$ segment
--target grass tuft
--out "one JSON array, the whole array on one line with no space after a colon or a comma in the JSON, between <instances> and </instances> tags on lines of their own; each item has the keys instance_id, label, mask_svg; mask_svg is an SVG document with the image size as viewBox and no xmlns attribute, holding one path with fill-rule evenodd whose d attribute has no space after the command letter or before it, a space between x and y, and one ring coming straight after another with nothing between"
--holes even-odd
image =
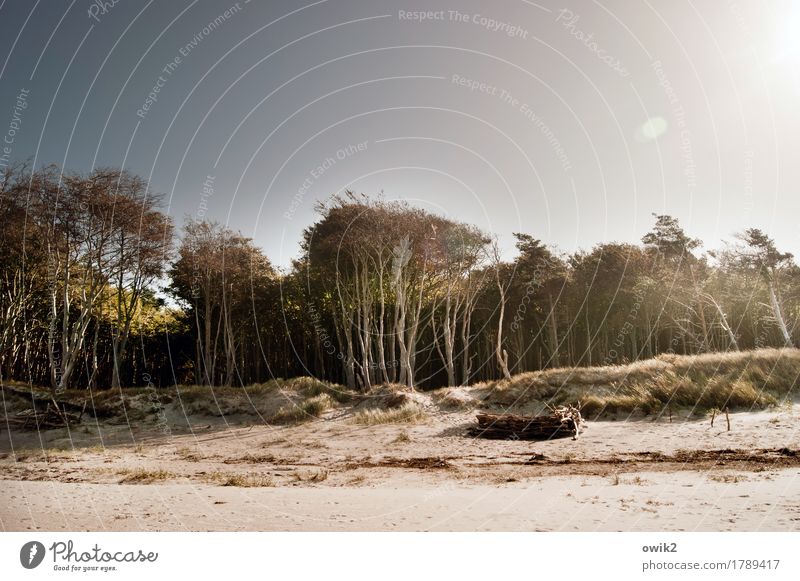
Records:
<instances>
[{"instance_id":1,"label":"grass tuft","mask_svg":"<svg viewBox=\"0 0 800 581\"><path fill-rule=\"evenodd\" d=\"M402 431L402 432L397 435L397 437L390 443L408 443L412 441L410 436L407 431Z\"/></svg>"},{"instance_id":2,"label":"grass tuft","mask_svg":"<svg viewBox=\"0 0 800 581\"><path fill-rule=\"evenodd\" d=\"M163 470L149 470L141 468L130 470L125 469L118 472L118 474L125 476L118 482L121 484L148 484L153 482L166 480L176 477L173 473Z\"/></svg>"},{"instance_id":3,"label":"grass tuft","mask_svg":"<svg viewBox=\"0 0 800 581\"><path fill-rule=\"evenodd\" d=\"M231 487L249 488L266 487L272 487L276 486L276 481L272 478L266 475L255 475L232 473L214 472L208 477L211 481L217 483L222 486Z\"/></svg>"},{"instance_id":4,"label":"grass tuft","mask_svg":"<svg viewBox=\"0 0 800 581\"><path fill-rule=\"evenodd\" d=\"M360 411L356 413L353 419L353 423L368 426L386 424L410 424L422 422L428 417L423 409L417 404L413 403L406 403L400 407L388 409L369 409Z\"/></svg>"},{"instance_id":5,"label":"grass tuft","mask_svg":"<svg viewBox=\"0 0 800 581\"><path fill-rule=\"evenodd\" d=\"M271 419L271 423L286 424L294 424L299 423L320 417L325 412L334 406L334 400L327 393L323 393L298 403L287 406L281 407L275 415Z\"/></svg>"}]
</instances>

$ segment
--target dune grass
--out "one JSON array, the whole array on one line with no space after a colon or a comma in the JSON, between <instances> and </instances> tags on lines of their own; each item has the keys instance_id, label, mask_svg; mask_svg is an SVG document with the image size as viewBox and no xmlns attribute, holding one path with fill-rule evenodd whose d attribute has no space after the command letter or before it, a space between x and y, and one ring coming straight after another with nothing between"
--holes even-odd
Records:
<instances>
[{"instance_id":1,"label":"dune grass","mask_svg":"<svg viewBox=\"0 0 800 581\"><path fill-rule=\"evenodd\" d=\"M441 408L445 410L466 410L475 408L479 402L475 398L471 397L467 390L455 388L442 388L431 392L431 396L434 402Z\"/></svg>"},{"instance_id":2,"label":"dune grass","mask_svg":"<svg viewBox=\"0 0 800 581\"><path fill-rule=\"evenodd\" d=\"M422 422L428 417L425 411L416 403L410 402L398 407L386 409L375 408L362 410L354 414L353 423L368 426L386 424L410 424Z\"/></svg>"},{"instance_id":3,"label":"dune grass","mask_svg":"<svg viewBox=\"0 0 800 581\"><path fill-rule=\"evenodd\" d=\"M686 410L699 415L711 409L755 409L778 404L797 395L800 384L800 349L764 349L755 351L719 353L690 356L664 355L626 365L569 369L555 369L523 374L488 386L490 390L489 402L510 407L520 407L535 401L562 404L581 402L586 416L597 417L623 413L662 414L670 410Z\"/></svg>"},{"instance_id":4,"label":"dune grass","mask_svg":"<svg viewBox=\"0 0 800 581\"><path fill-rule=\"evenodd\" d=\"M701 416L711 409L753 409L782 404L797 397L800 384L800 349L762 349L752 351L714 353L692 356L667 354L625 365L550 369L519 374L507 380L490 381L467 387L445 388L429 392L430 399L443 411L465 412L483 407L523 414L537 414L546 410L545 404L583 404L584 415L590 419L634 414L649 415L684 412ZM310 377L288 378L242 387L176 386L156 389L132 388L88 391L72 390L63 396L82 404L90 394L95 404L111 410L119 417L132 421L151 418L155 407L161 406L161 413L239 418L232 421L256 421L284 425L293 425L319 418L331 410L356 403L359 409L351 423L362 425L421 423L427 415L421 406L410 399L410 391L400 386L377 386L366 394Z\"/></svg>"},{"instance_id":5,"label":"dune grass","mask_svg":"<svg viewBox=\"0 0 800 581\"><path fill-rule=\"evenodd\" d=\"M284 424L295 424L299 423L320 417L324 412L332 408L335 402L327 393L322 393L294 404L290 404L283 406L272 416L268 419L271 423Z\"/></svg>"},{"instance_id":6,"label":"dune grass","mask_svg":"<svg viewBox=\"0 0 800 581\"><path fill-rule=\"evenodd\" d=\"M149 470L141 468L130 470L122 470L118 473L124 476L119 482L121 484L147 484L159 481L164 481L176 477L173 473L163 470Z\"/></svg>"},{"instance_id":7,"label":"dune grass","mask_svg":"<svg viewBox=\"0 0 800 581\"><path fill-rule=\"evenodd\" d=\"M354 395L345 388L309 377L299 377L286 380L280 379L244 387L179 386L178 391L180 401L187 414L223 417L237 415L248 415L262 418L270 423L293 424L316 418L340 403L349 401Z\"/></svg>"}]
</instances>

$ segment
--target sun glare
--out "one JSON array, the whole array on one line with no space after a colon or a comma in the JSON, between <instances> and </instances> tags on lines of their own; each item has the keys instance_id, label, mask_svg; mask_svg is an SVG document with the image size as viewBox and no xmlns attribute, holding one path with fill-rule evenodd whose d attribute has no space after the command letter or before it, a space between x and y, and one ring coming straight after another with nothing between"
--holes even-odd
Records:
<instances>
[{"instance_id":1,"label":"sun glare","mask_svg":"<svg viewBox=\"0 0 800 581\"><path fill-rule=\"evenodd\" d=\"M776 34L776 39L773 57L773 63L778 64L787 64L795 67L800 65L800 4L795 4L790 10L786 18L780 20Z\"/></svg>"}]
</instances>

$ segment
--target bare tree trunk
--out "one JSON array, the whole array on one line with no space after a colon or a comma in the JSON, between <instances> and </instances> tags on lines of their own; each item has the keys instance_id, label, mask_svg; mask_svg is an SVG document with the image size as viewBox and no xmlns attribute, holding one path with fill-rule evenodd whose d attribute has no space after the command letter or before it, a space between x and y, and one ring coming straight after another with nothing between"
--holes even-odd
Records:
<instances>
[{"instance_id":1,"label":"bare tree trunk","mask_svg":"<svg viewBox=\"0 0 800 581\"><path fill-rule=\"evenodd\" d=\"M398 342L397 333L399 326L399 319L400 315L399 302L396 298L393 311L392 330L389 336L388 341L390 361L392 362L391 369L389 375L391 383L402 382L398 377L400 366L400 362L398 358L397 347Z\"/></svg>"},{"instance_id":2,"label":"bare tree trunk","mask_svg":"<svg viewBox=\"0 0 800 581\"><path fill-rule=\"evenodd\" d=\"M586 337L587 341L586 352L588 364L590 367L592 364L592 351L593 343L592 339L589 316L589 299L588 288L585 303L585 317L584 317L586 329Z\"/></svg>"},{"instance_id":3,"label":"bare tree trunk","mask_svg":"<svg viewBox=\"0 0 800 581\"><path fill-rule=\"evenodd\" d=\"M223 295L222 300L222 306L223 318L222 322L223 328L223 346L225 353L226 371L224 385L229 387L233 384L233 380L235 373L235 357L236 359L234 332L232 323L231 304L231 298L226 290L224 282L223 281L222 290ZM228 289L232 292L232 288Z\"/></svg>"},{"instance_id":4,"label":"bare tree trunk","mask_svg":"<svg viewBox=\"0 0 800 581\"><path fill-rule=\"evenodd\" d=\"M720 324L721 326L728 336L730 343L736 351L740 350L737 340L727 320L726 314L724 312L721 307L711 294L706 293L704 296L710 301L717 311L720 318Z\"/></svg>"},{"instance_id":5,"label":"bare tree trunk","mask_svg":"<svg viewBox=\"0 0 800 581\"><path fill-rule=\"evenodd\" d=\"M372 366L371 357L371 318L370 316L372 307L371 303L368 276L368 269L366 265L362 264L356 271L356 296L358 297L360 316L361 321L360 326L359 338L362 360L361 364L362 374L362 385L365 392L371 389L372 383L371 370Z\"/></svg>"},{"instance_id":6,"label":"bare tree trunk","mask_svg":"<svg viewBox=\"0 0 800 581\"><path fill-rule=\"evenodd\" d=\"M496 265L496 281L500 299L499 304L500 310L498 320L498 327L497 331L495 352L498 364L502 372L505 379L510 379L511 375L508 366L508 355L506 350L502 348L503 327L506 302L505 288L500 279L500 266L498 262Z\"/></svg>"},{"instance_id":7,"label":"bare tree trunk","mask_svg":"<svg viewBox=\"0 0 800 581\"><path fill-rule=\"evenodd\" d=\"M396 319L395 334L400 353L400 365L398 383L407 385L409 381L410 371L410 363L409 352L406 340L406 314L407 308L405 283L404 276L401 272L397 286L396 297L399 315Z\"/></svg>"},{"instance_id":8,"label":"bare tree trunk","mask_svg":"<svg viewBox=\"0 0 800 581\"><path fill-rule=\"evenodd\" d=\"M462 349L462 376L461 385L468 385L471 377L471 362L469 354L469 349L471 342L470 336L471 332L471 324L472 308L470 308L465 310L462 319L461 329Z\"/></svg>"},{"instance_id":9,"label":"bare tree trunk","mask_svg":"<svg viewBox=\"0 0 800 581\"><path fill-rule=\"evenodd\" d=\"M346 386L351 389L356 389L355 366L355 359L352 332L352 325L353 321L352 314L348 311L340 296L339 309L341 313L341 321L339 321L335 309L333 314L335 327L336 328L340 346L344 347L345 353L342 355Z\"/></svg>"},{"instance_id":10,"label":"bare tree trunk","mask_svg":"<svg viewBox=\"0 0 800 581\"><path fill-rule=\"evenodd\" d=\"M457 305L453 312L451 321L451 299L449 291L446 301L446 310L443 328L444 332L445 361L448 378L448 386L456 386L454 355L454 346L455 320L457 317Z\"/></svg>"},{"instance_id":11,"label":"bare tree trunk","mask_svg":"<svg viewBox=\"0 0 800 581\"><path fill-rule=\"evenodd\" d=\"M212 289L208 288L205 293L205 303L204 332L204 346L203 344L204 355L203 366L204 370L205 384L209 386L213 384L213 369L211 347L211 324L212 308L209 293Z\"/></svg>"},{"instance_id":12,"label":"bare tree trunk","mask_svg":"<svg viewBox=\"0 0 800 581\"><path fill-rule=\"evenodd\" d=\"M385 298L384 277L385 275L383 257L381 256L378 282L380 290L380 296L377 335L378 362L381 373L382 380L385 384L390 382L386 364L385 347Z\"/></svg>"},{"instance_id":13,"label":"bare tree trunk","mask_svg":"<svg viewBox=\"0 0 800 581\"><path fill-rule=\"evenodd\" d=\"M558 367L560 359L558 330L555 307L552 299L552 295L548 293L549 311L548 315L549 323L551 350L551 354L550 359L554 367Z\"/></svg>"},{"instance_id":14,"label":"bare tree trunk","mask_svg":"<svg viewBox=\"0 0 800 581\"><path fill-rule=\"evenodd\" d=\"M776 321L781 332L785 347L794 347L785 321L777 294L775 290L774 284L771 280L767 282L770 299L771 307Z\"/></svg>"},{"instance_id":15,"label":"bare tree trunk","mask_svg":"<svg viewBox=\"0 0 800 581\"><path fill-rule=\"evenodd\" d=\"M88 381L88 387L90 390L96 388L96 376L97 378L99 364L98 359L99 328L99 322L96 322L95 325L93 342L92 347L92 367L91 374Z\"/></svg>"},{"instance_id":16,"label":"bare tree trunk","mask_svg":"<svg viewBox=\"0 0 800 581\"><path fill-rule=\"evenodd\" d=\"M417 343L419 336L419 327L425 296L424 288L426 283L425 267L424 264L421 270L423 273L419 281L416 296L416 305L412 313L414 318L410 319L407 350L409 367L406 385L413 390L415 386L416 358L417 354Z\"/></svg>"},{"instance_id":17,"label":"bare tree trunk","mask_svg":"<svg viewBox=\"0 0 800 581\"><path fill-rule=\"evenodd\" d=\"M204 379L204 362L202 354L202 334L199 319L199 312L197 308L195 308L195 318L197 333L195 342L196 354L196 363L194 371L194 379L196 385L203 385Z\"/></svg>"}]
</instances>

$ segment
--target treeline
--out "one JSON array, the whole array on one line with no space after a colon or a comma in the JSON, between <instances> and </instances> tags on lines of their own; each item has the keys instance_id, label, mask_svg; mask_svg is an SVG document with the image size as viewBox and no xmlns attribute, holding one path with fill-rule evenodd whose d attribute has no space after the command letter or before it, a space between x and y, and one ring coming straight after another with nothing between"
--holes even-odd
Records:
<instances>
[{"instance_id":1,"label":"treeline","mask_svg":"<svg viewBox=\"0 0 800 581\"><path fill-rule=\"evenodd\" d=\"M370 199L348 193L319 208L319 220L304 231L300 255L288 273L279 273L250 239L212 222L189 221L178 236L161 200L141 178L116 169L100 169L85 175L49 167L35 171L21 164L0 175L2 229L0 233L0 377L54 388L173 384L244 385L279 377L310 375L362 389L386 382L422 387L466 384L549 367L618 364L669 352L687 354L799 344L800 270L789 253L780 252L771 239L758 229L748 229L718 251L700 253L701 242L688 236L674 218L660 214L640 245L607 242L567 256L529 234L515 233L518 257L512 262L502 260L495 240L478 229L401 203Z\"/></svg>"}]
</instances>

